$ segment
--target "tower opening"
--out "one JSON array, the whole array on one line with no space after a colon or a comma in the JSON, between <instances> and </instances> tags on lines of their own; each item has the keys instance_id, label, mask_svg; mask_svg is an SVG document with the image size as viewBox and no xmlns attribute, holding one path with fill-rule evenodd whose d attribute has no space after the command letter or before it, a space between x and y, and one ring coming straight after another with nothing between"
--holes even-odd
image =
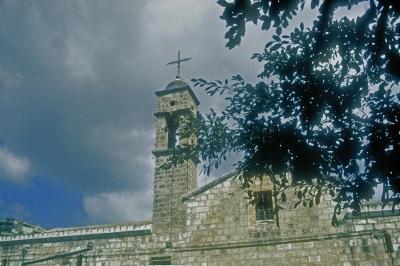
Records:
<instances>
[{"instance_id":1,"label":"tower opening","mask_svg":"<svg viewBox=\"0 0 400 266\"><path fill-rule=\"evenodd\" d=\"M174 149L179 143L179 123L177 117L171 117L171 118L167 120L167 127L166 129L168 137L167 140L167 148L170 149Z\"/></svg>"}]
</instances>

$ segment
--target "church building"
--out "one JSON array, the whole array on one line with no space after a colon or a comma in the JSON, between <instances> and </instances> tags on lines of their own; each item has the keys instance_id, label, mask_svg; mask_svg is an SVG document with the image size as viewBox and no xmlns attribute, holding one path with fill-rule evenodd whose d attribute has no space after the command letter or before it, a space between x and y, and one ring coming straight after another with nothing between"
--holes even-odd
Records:
<instances>
[{"instance_id":1,"label":"church building","mask_svg":"<svg viewBox=\"0 0 400 266\"><path fill-rule=\"evenodd\" d=\"M46 229L16 221L8 220L0 234L0 266L39 265L82 265L105 266L140 265L196 265L200 266L245 265L336 265L340 266L363 265L400 265L400 212L385 208L379 203L368 203L360 215L345 214L341 219L338 227L332 227L331 222L334 206L330 195L323 195L320 204L311 208L300 206L294 209L295 194L289 195L284 209L277 214L273 212L272 184L267 179L254 186L255 204L250 204L239 180L234 178L233 172L226 174L202 186L197 186L197 158L192 158L167 169L163 165L179 143L196 144L196 137L178 139L180 118L197 113L199 101L189 85L179 76L164 88L155 92L157 100L157 109L154 115L156 119L156 138L153 153L155 157L153 215L151 220L118 224Z\"/></svg>"}]
</instances>

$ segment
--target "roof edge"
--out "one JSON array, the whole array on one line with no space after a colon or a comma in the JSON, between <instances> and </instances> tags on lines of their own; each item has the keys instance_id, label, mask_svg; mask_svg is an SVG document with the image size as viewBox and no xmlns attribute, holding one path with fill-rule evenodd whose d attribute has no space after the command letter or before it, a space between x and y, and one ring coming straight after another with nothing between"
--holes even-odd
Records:
<instances>
[{"instance_id":1,"label":"roof edge","mask_svg":"<svg viewBox=\"0 0 400 266\"><path fill-rule=\"evenodd\" d=\"M114 227L123 226L138 226L152 224L154 220L150 219L146 219L146 220L133 221L122 223L108 223L104 224L86 225L79 226L65 227L57 227L51 228L46 230L46 232L60 231L71 230L93 229L104 228Z\"/></svg>"},{"instance_id":2,"label":"roof edge","mask_svg":"<svg viewBox=\"0 0 400 266\"><path fill-rule=\"evenodd\" d=\"M234 170L230 172L208 183L203 186L192 191L184 195L183 194L182 201L183 202L206 191L227 180L234 177L237 172L238 171Z\"/></svg>"}]
</instances>

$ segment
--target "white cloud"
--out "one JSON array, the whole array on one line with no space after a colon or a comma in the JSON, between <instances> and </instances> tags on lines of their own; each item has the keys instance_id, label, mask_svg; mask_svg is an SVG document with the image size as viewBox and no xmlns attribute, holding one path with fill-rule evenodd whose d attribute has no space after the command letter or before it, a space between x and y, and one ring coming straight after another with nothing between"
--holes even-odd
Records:
<instances>
[{"instance_id":1,"label":"white cloud","mask_svg":"<svg viewBox=\"0 0 400 266\"><path fill-rule=\"evenodd\" d=\"M135 179L131 182L126 179L124 188L114 189L104 192L86 195L83 200L85 212L87 213L89 223L117 223L149 219L152 215L151 208L152 204L153 192L151 188L154 163L150 152L143 154L141 145L150 146L154 137L154 130L133 127L125 129L120 129L106 126L91 129L89 145L95 149L99 149L111 159L116 161L120 169L115 172L114 181L123 178Z\"/></svg>"},{"instance_id":2,"label":"white cloud","mask_svg":"<svg viewBox=\"0 0 400 266\"><path fill-rule=\"evenodd\" d=\"M0 178L4 178L14 182L21 183L25 182L28 177L28 174L31 168L31 162L26 158L17 156L12 153L4 148L0 148Z\"/></svg>"},{"instance_id":3,"label":"white cloud","mask_svg":"<svg viewBox=\"0 0 400 266\"><path fill-rule=\"evenodd\" d=\"M98 223L118 223L123 222L143 220L151 218L152 190L148 189L148 190L138 192L130 191L122 193L102 193L84 197L84 207L90 221L95 221Z\"/></svg>"}]
</instances>

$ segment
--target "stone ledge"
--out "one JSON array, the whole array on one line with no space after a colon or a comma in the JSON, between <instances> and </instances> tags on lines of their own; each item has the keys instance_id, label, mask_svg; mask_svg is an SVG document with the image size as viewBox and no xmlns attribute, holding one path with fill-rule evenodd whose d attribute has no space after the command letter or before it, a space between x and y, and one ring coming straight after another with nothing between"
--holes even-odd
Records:
<instances>
[{"instance_id":1,"label":"stone ledge","mask_svg":"<svg viewBox=\"0 0 400 266\"><path fill-rule=\"evenodd\" d=\"M400 216L400 210L398 209L396 210L385 210L365 211L360 212L362 213L356 214L348 213L344 216L344 220L354 220L358 219L377 218L381 218L395 216Z\"/></svg>"},{"instance_id":2,"label":"stone ledge","mask_svg":"<svg viewBox=\"0 0 400 266\"><path fill-rule=\"evenodd\" d=\"M136 231L117 232L109 233L100 233L81 235L68 235L64 236L46 237L35 237L20 239L15 238L6 240L0 239L0 246L13 245L29 244L46 243L57 242L72 241L93 240L97 240L113 238L129 237L136 236L143 236L152 234L152 230L138 230Z\"/></svg>"},{"instance_id":3,"label":"stone ledge","mask_svg":"<svg viewBox=\"0 0 400 266\"><path fill-rule=\"evenodd\" d=\"M274 246L291 244L296 243L307 243L308 246L310 242L321 241L340 239L351 238L355 238L363 236L369 236L377 230L364 230L366 231L354 232L343 232L323 235L321 236L299 237L284 238L268 240L242 241L238 242L206 244L207 245L196 245L184 247L179 247L173 248L172 252L186 252L201 251L223 249L227 249L248 248L262 246ZM399 232L399 230L387 230L392 233L395 232Z\"/></svg>"},{"instance_id":4,"label":"stone ledge","mask_svg":"<svg viewBox=\"0 0 400 266\"><path fill-rule=\"evenodd\" d=\"M9 236L4 236L0 237L0 245L10 245L28 243L43 243L48 242L73 241L109 238L133 236L151 235L152 229L151 221L145 221L147 222L142 222L127 224L115 225L95 226L68 228L58 228L39 233L23 235Z\"/></svg>"}]
</instances>

